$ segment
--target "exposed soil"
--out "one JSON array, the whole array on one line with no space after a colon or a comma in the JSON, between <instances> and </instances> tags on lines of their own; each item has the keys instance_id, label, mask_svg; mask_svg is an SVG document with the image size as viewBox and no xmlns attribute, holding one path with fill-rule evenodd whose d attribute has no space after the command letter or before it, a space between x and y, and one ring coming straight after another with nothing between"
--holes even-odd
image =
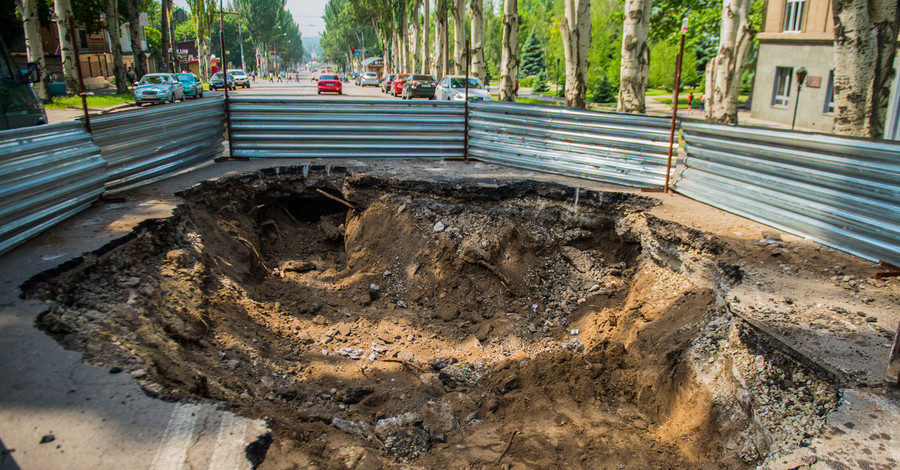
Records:
<instances>
[{"instance_id":1,"label":"exposed soil","mask_svg":"<svg viewBox=\"0 0 900 470\"><path fill-rule=\"evenodd\" d=\"M244 415L268 419L276 437L261 468L741 468L755 465L774 453L809 445L838 401L836 376L795 360L726 308L726 299L745 277L740 258L721 238L650 215L655 199L530 181L412 180L288 169L253 173L199 185L181 195L186 201L171 218L144 223L129 236L29 281L23 291L49 303L38 324L68 347L84 351L86 361L130 370L148 393L170 399L215 399Z\"/></svg>"}]
</instances>

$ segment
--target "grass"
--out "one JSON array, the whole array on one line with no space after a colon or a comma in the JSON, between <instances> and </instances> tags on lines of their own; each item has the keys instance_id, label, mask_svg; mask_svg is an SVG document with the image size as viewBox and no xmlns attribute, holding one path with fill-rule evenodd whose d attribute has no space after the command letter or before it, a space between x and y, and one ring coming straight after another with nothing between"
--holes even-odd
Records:
<instances>
[{"instance_id":1,"label":"grass","mask_svg":"<svg viewBox=\"0 0 900 470\"><path fill-rule=\"evenodd\" d=\"M134 97L133 93L125 93L123 94L87 95L87 102L89 109L104 109L121 104L134 102ZM51 103L45 105L45 109L60 109L73 108L80 109L82 106L82 101L80 96L66 96L64 97L54 97Z\"/></svg>"},{"instance_id":2,"label":"grass","mask_svg":"<svg viewBox=\"0 0 900 470\"><path fill-rule=\"evenodd\" d=\"M655 101L668 106L671 106L672 102L671 93L668 97L653 98ZM688 103L686 94L679 94L679 108L687 107ZM749 96L743 95L738 97L738 104L744 104ZM699 97L700 96L695 93L695 96Z\"/></svg>"}]
</instances>

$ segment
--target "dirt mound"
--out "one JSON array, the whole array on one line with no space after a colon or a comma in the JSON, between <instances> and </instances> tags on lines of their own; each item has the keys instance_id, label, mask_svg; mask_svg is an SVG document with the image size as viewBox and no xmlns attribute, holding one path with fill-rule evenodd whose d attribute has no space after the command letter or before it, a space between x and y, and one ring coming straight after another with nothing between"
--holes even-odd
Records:
<instances>
[{"instance_id":1,"label":"dirt mound","mask_svg":"<svg viewBox=\"0 0 900 470\"><path fill-rule=\"evenodd\" d=\"M646 215L650 199L526 181L415 181L331 172L306 174L291 168L254 173L200 185L183 194L186 201L170 219L145 224L124 240L30 281L23 290L51 305L38 323L66 346L84 351L86 361L129 369L149 393L171 399L221 400L242 414L269 419L276 439L262 468L380 468L384 467L459 468L661 468L711 466L742 467L758 462L778 447L802 445L816 433L837 398L833 386L761 344L722 308L722 298L742 274L721 243L708 235Z\"/></svg>"}]
</instances>

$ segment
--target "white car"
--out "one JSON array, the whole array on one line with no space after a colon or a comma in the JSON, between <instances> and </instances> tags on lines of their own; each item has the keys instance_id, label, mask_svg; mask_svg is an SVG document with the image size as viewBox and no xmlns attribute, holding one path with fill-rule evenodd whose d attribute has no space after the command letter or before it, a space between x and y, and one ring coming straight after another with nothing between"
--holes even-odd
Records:
<instances>
[{"instance_id":1,"label":"white car","mask_svg":"<svg viewBox=\"0 0 900 470\"><path fill-rule=\"evenodd\" d=\"M466 88L465 76L459 75L443 76L435 90L435 98L438 100L444 100L463 101L465 98L465 86ZM468 89L469 101L492 101L492 96L481 81L476 77L468 77Z\"/></svg>"},{"instance_id":2,"label":"white car","mask_svg":"<svg viewBox=\"0 0 900 470\"><path fill-rule=\"evenodd\" d=\"M361 86L379 86L380 84L377 74L374 72L365 72L362 76L360 83Z\"/></svg>"},{"instance_id":3,"label":"white car","mask_svg":"<svg viewBox=\"0 0 900 470\"><path fill-rule=\"evenodd\" d=\"M232 70L228 70L228 73L232 75L233 77L235 87L250 88L250 78L243 70L239 69L234 69Z\"/></svg>"}]
</instances>

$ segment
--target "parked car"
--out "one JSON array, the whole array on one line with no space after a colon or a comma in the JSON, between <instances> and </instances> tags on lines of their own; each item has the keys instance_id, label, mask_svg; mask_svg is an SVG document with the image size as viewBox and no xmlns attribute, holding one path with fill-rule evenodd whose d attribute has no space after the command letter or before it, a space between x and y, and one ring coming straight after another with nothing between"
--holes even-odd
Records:
<instances>
[{"instance_id":1,"label":"parked car","mask_svg":"<svg viewBox=\"0 0 900 470\"><path fill-rule=\"evenodd\" d=\"M209 82L209 86L210 90L224 89L226 86L230 89L235 91L236 87L233 74L229 73L227 75L227 85L225 81L226 79L225 73L220 71L213 75Z\"/></svg>"},{"instance_id":2,"label":"parked car","mask_svg":"<svg viewBox=\"0 0 900 470\"><path fill-rule=\"evenodd\" d=\"M461 101L465 100L465 88L466 86L465 77L461 75L444 76L438 84L435 90L435 97L439 100L446 100ZM469 101L491 101L492 97L481 81L476 77L468 77Z\"/></svg>"},{"instance_id":3,"label":"parked car","mask_svg":"<svg viewBox=\"0 0 900 470\"><path fill-rule=\"evenodd\" d=\"M435 89L437 81L432 75L414 74L403 84L401 97L404 99L411 99L415 97L426 97L432 100L435 99Z\"/></svg>"},{"instance_id":4,"label":"parked car","mask_svg":"<svg viewBox=\"0 0 900 470\"><path fill-rule=\"evenodd\" d=\"M409 78L411 74L405 73L400 73L402 74L397 74L393 81L390 92L395 97L401 95L403 85L408 78Z\"/></svg>"},{"instance_id":5,"label":"parked car","mask_svg":"<svg viewBox=\"0 0 900 470\"><path fill-rule=\"evenodd\" d=\"M150 103L173 102L179 99L183 101L185 97L183 84L179 79L175 78L174 74L165 73L145 74L136 87L134 91L135 102L138 107L146 103Z\"/></svg>"},{"instance_id":6,"label":"parked car","mask_svg":"<svg viewBox=\"0 0 900 470\"><path fill-rule=\"evenodd\" d=\"M0 118L0 129L10 129L38 125L47 123L47 117L43 105L30 85L40 81L37 63L28 63L28 69L23 73L19 69L1 38L0 40Z\"/></svg>"},{"instance_id":7,"label":"parked car","mask_svg":"<svg viewBox=\"0 0 900 470\"><path fill-rule=\"evenodd\" d=\"M394 74L388 74L382 82L381 85L381 89L382 93L388 93L392 87L392 83L396 75Z\"/></svg>"},{"instance_id":8,"label":"parked car","mask_svg":"<svg viewBox=\"0 0 900 470\"><path fill-rule=\"evenodd\" d=\"M203 96L203 85L198 76L192 73L179 73L174 75L182 84L185 97L198 98Z\"/></svg>"},{"instance_id":9,"label":"parked car","mask_svg":"<svg viewBox=\"0 0 900 470\"><path fill-rule=\"evenodd\" d=\"M334 92L338 94L342 94L342 83L339 77L333 74L321 74L317 82L318 94L322 94L324 92Z\"/></svg>"},{"instance_id":10,"label":"parked car","mask_svg":"<svg viewBox=\"0 0 900 470\"><path fill-rule=\"evenodd\" d=\"M361 76L360 85L363 86L379 86L379 82L378 78L377 73L373 72L366 72Z\"/></svg>"},{"instance_id":11,"label":"parked car","mask_svg":"<svg viewBox=\"0 0 900 470\"><path fill-rule=\"evenodd\" d=\"M234 77L234 83L235 87L239 86L245 88L250 88L250 76L246 74L244 70L238 69L233 70L229 70L228 73Z\"/></svg>"}]
</instances>

